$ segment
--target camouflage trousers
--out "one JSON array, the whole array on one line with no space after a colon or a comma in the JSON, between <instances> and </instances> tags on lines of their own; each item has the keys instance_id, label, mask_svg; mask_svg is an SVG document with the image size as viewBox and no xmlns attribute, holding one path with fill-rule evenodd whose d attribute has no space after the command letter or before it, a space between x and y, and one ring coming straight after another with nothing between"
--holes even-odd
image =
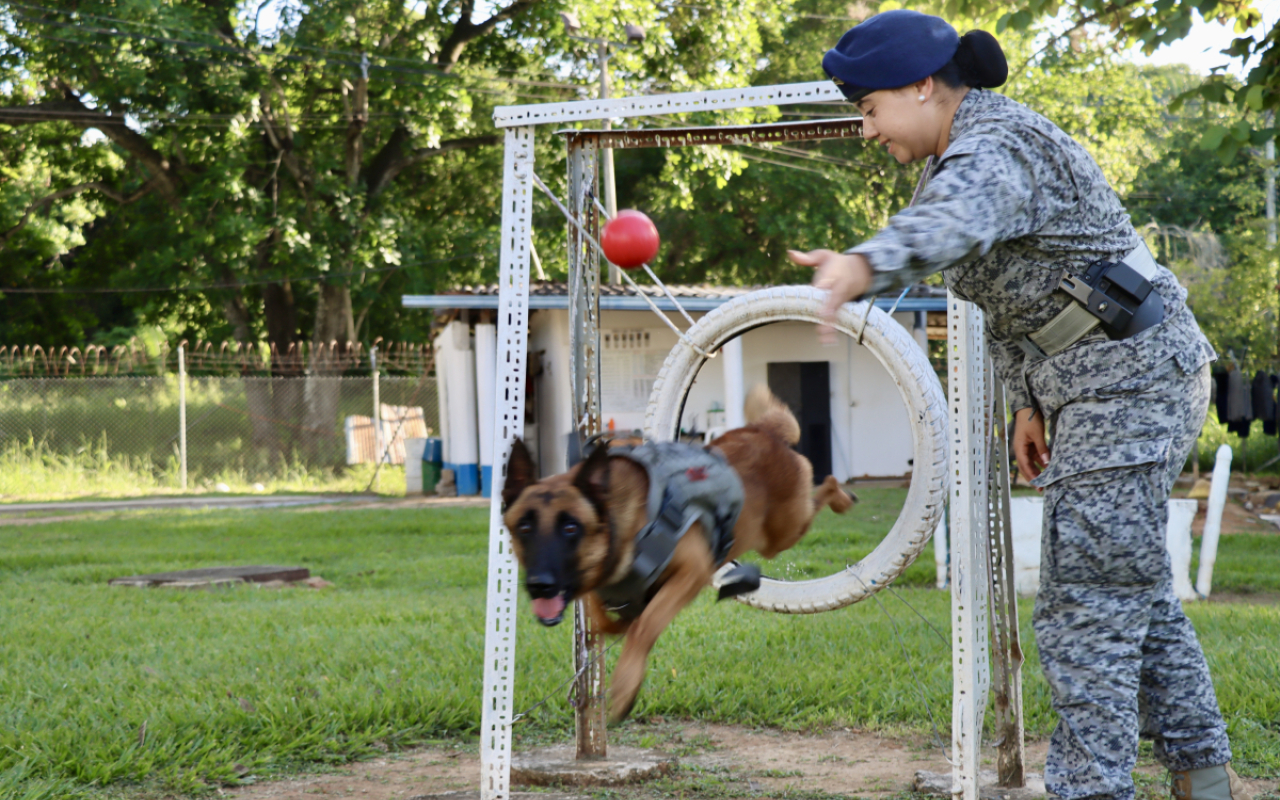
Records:
<instances>
[{"instance_id":1,"label":"camouflage trousers","mask_svg":"<svg viewBox=\"0 0 1280 800\"><path fill-rule=\"evenodd\" d=\"M1069 398L1053 398L1053 391L1035 392L1053 430L1050 464L1035 484L1044 487L1045 504L1040 587L1033 612L1036 641L1059 721L1052 735L1045 771L1047 790L1066 800L1104 798L1131 799L1135 791L1132 779L1140 735L1153 740L1156 759L1172 770L1195 769L1227 763L1232 756L1205 658L1192 627L1172 589L1172 573L1166 543L1166 500L1204 421L1209 397L1209 365L1186 373L1172 357L1140 375Z\"/></svg>"}]
</instances>

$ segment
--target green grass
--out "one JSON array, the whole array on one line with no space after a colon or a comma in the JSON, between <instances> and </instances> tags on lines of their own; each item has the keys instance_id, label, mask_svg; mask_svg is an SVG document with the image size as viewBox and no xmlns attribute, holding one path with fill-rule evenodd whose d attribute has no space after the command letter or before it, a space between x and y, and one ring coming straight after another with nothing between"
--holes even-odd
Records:
<instances>
[{"instance_id":1,"label":"green grass","mask_svg":"<svg viewBox=\"0 0 1280 800\"><path fill-rule=\"evenodd\" d=\"M88 443L70 452L59 452L45 442L9 440L0 446L0 503L89 499L167 496L182 495L177 458L171 456L159 464L146 455L129 455L112 451L105 440ZM374 474L374 464L363 464L337 469L310 466L297 459L257 473L229 463L215 472L189 476L188 493L212 492L219 483L225 484L231 492L243 494L317 492L364 492ZM403 466L384 466L372 491L402 496L406 490Z\"/></svg>"},{"instance_id":2,"label":"green grass","mask_svg":"<svg viewBox=\"0 0 1280 800\"><path fill-rule=\"evenodd\" d=\"M0 697L0 798L92 797L140 786L186 794L377 754L431 740L473 740L479 719L488 513L484 508L330 513L299 511L147 513L0 530ZM946 636L950 595L929 589L934 568L928 549L897 591L843 610L810 616L782 616L702 597L669 628L655 650L634 719L688 719L812 730L841 726L927 732L932 714L945 736L950 719L950 649L902 601L911 603ZM1280 775L1280 608L1239 603L1189 606L1209 656L1243 773ZM561 685L570 675L570 629L537 627L521 598L515 709L552 698L517 726L516 745L568 738L572 717ZM301 564L337 585L328 590L239 588L207 592L107 587L111 576L229 563ZM874 546L903 500L901 490L868 490L849 519L826 514L791 562L793 571L836 568ZM1215 584L1241 590L1280 571L1280 537L1224 537ZM1024 691L1032 735L1046 734L1054 721L1031 645ZM1023 604L1022 631L1030 646L1029 604ZM619 735L642 735L645 726L631 722ZM915 674L901 659L905 647Z\"/></svg>"},{"instance_id":3,"label":"green grass","mask_svg":"<svg viewBox=\"0 0 1280 800\"><path fill-rule=\"evenodd\" d=\"M102 378L0 379L0 494L4 499L43 500L88 496L132 496L178 492L179 387L176 374ZM353 491L365 488L346 469L345 417L372 413L372 380L365 378L318 378L317 391L333 399L332 416L320 425L307 416L307 379L289 378L192 376L187 380L186 407L189 488L211 491L219 482L247 492L257 482L273 490ZM380 381L381 403L423 407L428 425L438 431L435 379L384 377Z\"/></svg>"}]
</instances>

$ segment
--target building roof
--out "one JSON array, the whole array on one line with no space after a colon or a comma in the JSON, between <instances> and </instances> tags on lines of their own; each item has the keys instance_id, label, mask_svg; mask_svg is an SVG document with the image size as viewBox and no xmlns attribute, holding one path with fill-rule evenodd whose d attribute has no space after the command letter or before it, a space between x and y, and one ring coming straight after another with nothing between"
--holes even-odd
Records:
<instances>
[{"instance_id":1,"label":"building roof","mask_svg":"<svg viewBox=\"0 0 1280 800\"><path fill-rule=\"evenodd\" d=\"M402 295L402 306L406 308L427 309L497 309L499 285L472 286L461 287L449 293L438 295ZM667 284L667 288L685 310L691 312L708 312L734 298L765 287L727 287L704 284L694 285ZM600 309L615 311L648 310L649 306L629 284L614 285L602 283L600 287ZM946 311L946 291L940 287L918 285L912 287L897 305L897 311ZM530 284L530 309L568 309L568 284L564 282L534 281ZM638 290L649 296L659 308L665 311L676 311L675 305L657 286L639 285ZM897 295L877 298L876 305L886 311L893 306Z\"/></svg>"}]
</instances>

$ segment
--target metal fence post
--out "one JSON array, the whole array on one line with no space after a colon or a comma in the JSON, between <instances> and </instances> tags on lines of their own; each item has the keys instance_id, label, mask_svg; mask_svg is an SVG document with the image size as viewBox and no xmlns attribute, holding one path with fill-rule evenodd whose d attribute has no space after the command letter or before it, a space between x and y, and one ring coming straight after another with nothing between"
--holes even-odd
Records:
<instances>
[{"instance_id":1,"label":"metal fence post","mask_svg":"<svg viewBox=\"0 0 1280 800\"><path fill-rule=\"evenodd\" d=\"M178 379L179 401L179 438L180 480L181 490L186 491L188 484L187 439L186 408L186 380L185 357L185 346L181 344L178 347Z\"/></svg>"},{"instance_id":2,"label":"metal fence post","mask_svg":"<svg viewBox=\"0 0 1280 800\"><path fill-rule=\"evenodd\" d=\"M372 417L375 459L375 473L374 477L375 485L383 456L383 445L381 432L380 407L380 390L379 371L377 365L377 347L373 346L370 350L370 358L372 382L373 408L373 413Z\"/></svg>"}]
</instances>

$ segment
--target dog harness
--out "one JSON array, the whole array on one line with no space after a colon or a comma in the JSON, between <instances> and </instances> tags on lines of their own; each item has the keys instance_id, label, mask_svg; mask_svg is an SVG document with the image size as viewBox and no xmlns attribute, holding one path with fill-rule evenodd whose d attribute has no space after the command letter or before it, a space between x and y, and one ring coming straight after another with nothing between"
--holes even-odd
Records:
<instances>
[{"instance_id":1,"label":"dog harness","mask_svg":"<svg viewBox=\"0 0 1280 800\"><path fill-rule=\"evenodd\" d=\"M700 522L717 566L723 563L733 544L733 530L744 503L744 491L739 477L719 451L673 442L645 443L629 450L615 450L610 454L628 458L645 469L650 480L646 511L648 522L636 536L631 569L619 582L595 590L607 607L625 619L636 619L645 608L655 583L669 564L679 541L695 522Z\"/></svg>"}]
</instances>

